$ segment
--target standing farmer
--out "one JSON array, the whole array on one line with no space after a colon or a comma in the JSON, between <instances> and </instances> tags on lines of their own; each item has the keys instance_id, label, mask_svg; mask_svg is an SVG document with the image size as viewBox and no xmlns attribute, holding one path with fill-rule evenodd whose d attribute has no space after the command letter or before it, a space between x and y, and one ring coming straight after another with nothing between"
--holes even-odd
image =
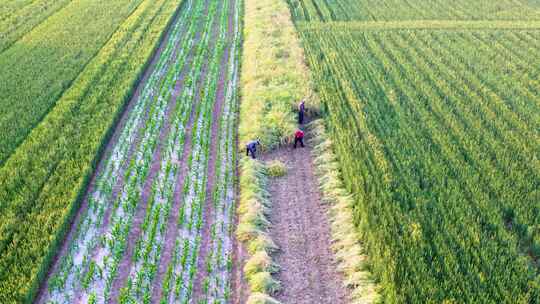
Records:
<instances>
[{"instance_id":1,"label":"standing farmer","mask_svg":"<svg viewBox=\"0 0 540 304\"><path fill-rule=\"evenodd\" d=\"M303 124L305 111L305 101L304 99L299 103L298 108L298 122L301 126Z\"/></svg>"},{"instance_id":2,"label":"standing farmer","mask_svg":"<svg viewBox=\"0 0 540 304\"><path fill-rule=\"evenodd\" d=\"M246 156L249 156L250 152L252 157L254 160L256 157L255 155L257 146L260 145L260 141L257 139L258 140L254 140L247 143L246 148Z\"/></svg>"},{"instance_id":3,"label":"standing farmer","mask_svg":"<svg viewBox=\"0 0 540 304\"><path fill-rule=\"evenodd\" d=\"M304 132L300 129L298 129L295 133L294 147L296 150L297 143L300 143L301 147L304 147L303 139L304 137Z\"/></svg>"}]
</instances>

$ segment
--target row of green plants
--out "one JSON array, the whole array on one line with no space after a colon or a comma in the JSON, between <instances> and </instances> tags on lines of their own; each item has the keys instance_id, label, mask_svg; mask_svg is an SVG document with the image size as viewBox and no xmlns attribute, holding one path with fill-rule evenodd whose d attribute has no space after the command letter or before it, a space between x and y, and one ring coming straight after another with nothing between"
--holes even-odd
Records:
<instances>
[{"instance_id":1,"label":"row of green plants","mask_svg":"<svg viewBox=\"0 0 540 304\"><path fill-rule=\"evenodd\" d=\"M93 303L103 303L110 300L110 289L125 253L128 234L134 227L132 222L135 210L142 199L141 193L145 181L149 178L148 171L156 152L160 130L164 127L167 103L173 98L171 94L180 74L185 74L183 81L184 85L169 119L171 129L166 131L161 154L159 170L153 180L145 218L135 246L132 263L125 287L120 292L118 302L123 303L149 303L155 293L155 280L164 245L166 230L178 228L179 234L175 241L174 255L164 280L161 302L192 302L194 278L199 271L198 264L205 197L210 140L210 128L218 83L223 73L228 73L231 83L227 90L227 111L223 118L228 124L223 130L227 136L228 148L232 147L235 113L229 107L234 106L237 65L223 69L221 63L225 55L237 60L237 48L231 49L231 55L224 53L228 37L229 2L210 1L206 2L186 1L185 7L172 30L167 44L154 72L141 95L142 99L135 105L146 104L147 110L133 109L130 117L142 119L148 116L139 128L140 138L125 136L119 138L131 139L132 152L123 157L114 150L109 159L112 169L106 170L98 184L103 183L108 186L95 190L95 197L104 192L109 194L117 177L107 173L122 166L115 163L120 159L129 164L125 177L127 181L116 198L108 197L113 204L107 223L83 233L71 248L89 248L81 243L91 239L88 235L103 235L97 244L91 243L89 260L82 271L72 261L86 261L79 257L80 251L71 251L64 259L70 267L62 271L68 274L49 301L55 303L81 300ZM195 115L192 138L192 153L189 160L189 175L184 187L181 209L173 226L167 227L169 217L175 194L175 187L185 140L185 128L193 107ZM229 293L228 280L222 280L217 287L223 291L218 301L226 301ZM224 156L220 150L218 156L230 159L227 169L229 187L235 182L229 179L233 174L231 163L233 155ZM131 134L135 123L127 122L121 135ZM233 193L228 192L227 208L232 208ZM118 151L125 151L123 141L118 141ZM230 271L232 260L229 256L226 269ZM238 44L237 39L231 39L230 43ZM74 270L78 271L79 276L73 276ZM215 237L227 237L223 235L216 233ZM147 103L144 98L152 98ZM189 61L189 67L183 68Z\"/></svg>"},{"instance_id":2,"label":"row of green plants","mask_svg":"<svg viewBox=\"0 0 540 304\"><path fill-rule=\"evenodd\" d=\"M50 16L66 6L72 1L70 0L63 0L59 1L53 0L40 0L38 1L8 1L0 7L0 54L6 49L32 29Z\"/></svg>"},{"instance_id":3,"label":"row of green plants","mask_svg":"<svg viewBox=\"0 0 540 304\"><path fill-rule=\"evenodd\" d=\"M70 242L70 249L64 256L58 271L54 274L49 287L51 294L47 297L49 301L70 303L76 298L92 298L94 302L105 302L108 298L127 245L127 237L132 227L132 220L138 205L142 199L143 188L153 162L158 143L155 139L164 127L167 119L167 109L177 78L185 63L186 53L190 50L192 37L196 33L186 34L187 39L181 40L189 10L185 10L172 27L166 44L153 72L150 76L130 114L129 120L125 125L119 140L109 158L107 167L96 183L97 188L91 196L88 211L98 207L102 214L107 213L106 219L100 216L97 221L94 214L86 212L80 225L85 225L85 229L76 228L78 233ZM116 196L110 194L114 187L122 188ZM117 180L123 176L125 183L118 185ZM122 166L127 166L126 172L118 172ZM152 189L154 193L159 186L154 183ZM139 256L137 248L134 255L135 259ZM153 205L154 197L152 197L149 204ZM108 223L104 227L104 219Z\"/></svg>"},{"instance_id":4,"label":"row of green plants","mask_svg":"<svg viewBox=\"0 0 540 304\"><path fill-rule=\"evenodd\" d=\"M452 31L469 31L473 30L482 31L490 30L494 33L500 33L506 30L516 30L517 32L521 30L535 30L540 27L540 20L518 20L514 21L504 20L410 20L396 20L386 21L351 21L321 22L317 21L311 22L297 22L296 26L300 31L307 30L322 30L337 31L341 30L352 31L369 31L392 30L434 30L439 31L443 30Z\"/></svg>"},{"instance_id":5,"label":"row of green plants","mask_svg":"<svg viewBox=\"0 0 540 304\"><path fill-rule=\"evenodd\" d=\"M232 32L234 36L230 37L230 42L227 55L226 83L224 89L224 99L222 113L220 120L220 131L217 151L215 183L212 197L213 211L211 215L207 215L207 221L211 217L209 249L204 261L205 271L202 288L204 294L198 303L229 303L231 299L231 286L233 266L233 235L235 224L236 196L236 186L238 181L236 176L237 154L236 139L237 127L239 64L241 43L240 16L242 7L241 2L233 1L226 4L227 10L232 15ZM228 7L233 3L235 7ZM224 18L230 18L227 14Z\"/></svg>"},{"instance_id":6,"label":"row of green plants","mask_svg":"<svg viewBox=\"0 0 540 304\"><path fill-rule=\"evenodd\" d=\"M190 25L184 40L187 46L177 55L179 63L186 63L189 53L194 52L195 59L193 64L185 72L187 76L184 80L184 85L179 95L171 124L171 129L168 134L161 156L160 170L153 183L151 196L145 220L142 226L142 232L138 239L128 280L120 298L120 303L150 303L153 293L156 293L154 283L165 244L165 237L167 229L175 229L175 227L168 227L168 221L174 200L174 195L180 167L180 161L185 145L186 128L192 108L195 104L195 92L201 76L201 64L203 50L209 47L208 33L211 31L212 17L203 30L204 36L200 41L195 42L195 36L200 30L200 20L204 15L205 3L201 1L196 3L189 1L185 4L189 7L184 10L180 20L190 20ZM215 12L211 11L210 16ZM176 75L180 74L177 70Z\"/></svg>"},{"instance_id":7,"label":"row of green plants","mask_svg":"<svg viewBox=\"0 0 540 304\"><path fill-rule=\"evenodd\" d=\"M114 43L110 38L136 9L144 1L140 0L132 1L127 0L115 1L98 0L100 1L78 1L72 3L46 19L2 52L0 58L0 123L0 168L26 139L32 131L57 104L59 100L81 75L95 56L106 51L101 49L108 43ZM39 9L30 11L32 18L39 18ZM51 8L66 1L59 1L55 4L49 3ZM13 24L5 24L8 30L13 28ZM25 16L16 16L14 20L21 20ZM8 40L10 35L6 33Z\"/></svg>"},{"instance_id":8,"label":"row of green plants","mask_svg":"<svg viewBox=\"0 0 540 304\"><path fill-rule=\"evenodd\" d=\"M229 245L221 242L223 250L226 245L230 247L230 229L218 230L220 225L230 225L232 221L220 222L216 219L222 219L215 213L205 215L205 203L213 200L215 209L219 210L218 205L229 210L234 207L232 193L228 191L224 201L216 202L223 180L230 188L235 182L230 179L234 174L232 143L234 132L236 93L236 78L238 73L237 54L238 34L238 19L239 7L235 1L210 1L210 11L221 12L208 14L216 17L213 34L205 38L215 42L212 47L204 48L202 53L206 58L207 64L200 69L207 76L198 84L202 87L200 101L196 113L192 142L193 146L189 162L189 170L182 196L182 204L177 222L174 251L163 282L162 303L188 303L192 301L211 303L223 303L228 300L230 293L229 280L213 280L214 270L220 270L224 276L228 276L231 270L232 260L230 250L221 252L220 258L228 262L224 264L213 264L207 256L201 256L203 226L206 220L212 227L209 237L211 242L217 239L229 241ZM227 178L222 180L219 168L217 172L214 196L208 201L207 197L208 170L208 163L210 159L210 139L215 140L219 148L216 155L217 167L226 169ZM218 87L221 79L226 79L223 95L225 99L220 119L220 132L216 134L211 134L212 118L216 100ZM196 278L202 276L201 294L195 299ZM230 16L234 22L234 32L228 28ZM209 295L212 282L214 294ZM225 58L229 58L226 65L222 65ZM221 149L226 142L228 149ZM199 267L207 267L206 271ZM221 164L226 159L227 163Z\"/></svg>"},{"instance_id":9,"label":"row of green plants","mask_svg":"<svg viewBox=\"0 0 540 304\"><path fill-rule=\"evenodd\" d=\"M516 75L538 60L518 56L525 51L539 53L537 32L531 31L454 31L403 30L362 32L342 29L338 31L304 30L302 36L323 104L331 137L336 138L334 144L347 189L354 194L353 217L370 260L370 266L381 286L381 299L386 302L506 303L537 303L539 296L538 254L539 236L536 228L540 214L536 205L540 183L538 155L539 139L535 97L534 72Z\"/></svg>"},{"instance_id":10,"label":"row of green plants","mask_svg":"<svg viewBox=\"0 0 540 304\"><path fill-rule=\"evenodd\" d=\"M0 170L1 231L0 248L0 267L2 271L0 281L0 303L30 302L34 297L39 283L43 278L69 227L69 223L78 207L95 166L116 122L156 47L178 6L177 1L159 1L143 1L123 22L101 50L86 66L83 72L57 102L52 110L19 147ZM104 192L110 191L110 187L104 184ZM103 9L111 7L95 3ZM101 211L97 208L94 212L99 215ZM44 34L43 39L52 37ZM58 18L64 15L54 15Z\"/></svg>"},{"instance_id":11,"label":"row of green plants","mask_svg":"<svg viewBox=\"0 0 540 304\"><path fill-rule=\"evenodd\" d=\"M408 1L398 0L386 0L382 1L364 0L357 1L345 0L328 1L324 0L287 0L290 6L292 15L296 22L301 21L335 21L368 20L372 21L381 20L387 21L392 20L538 20L540 16L540 7L529 1L521 1L499 0L494 1L484 0L477 0L473 1L461 0L451 2L442 0L412 0Z\"/></svg>"},{"instance_id":12,"label":"row of green plants","mask_svg":"<svg viewBox=\"0 0 540 304\"><path fill-rule=\"evenodd\" d=\"M189 168L182 192L182 204L174 226L169 228L176 229L172 258L168 263L166 275L163 279L163 288L160 299L161 303L188 303L193 300L195 279L200 270L198 269L199 253L201 246L204 205L206 201L209 156L210 148L212 116L217 92L217 87L220 75L220 64L224 49L224 33L227 25L226 18L228 12L224 7L227 3L216 1L209 1L209 12L202 40L203 47L199 49L194 65L198 68L193 71L201 76L197 84L198 94L192 134L192 150L188 160Z\"/></svg>"}]
</instances>

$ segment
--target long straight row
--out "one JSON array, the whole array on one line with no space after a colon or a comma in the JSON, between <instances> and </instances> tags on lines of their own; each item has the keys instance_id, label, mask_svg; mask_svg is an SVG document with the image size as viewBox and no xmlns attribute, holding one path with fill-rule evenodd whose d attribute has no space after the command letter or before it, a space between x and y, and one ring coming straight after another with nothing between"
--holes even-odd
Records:
<instances>
[{"instance_id":1,"label":"long straight row","mask_svg":"<svg viewBox=\"0 0 540 304\"><path fill-rule=\"evenodd\" d=\"M231 258L231 218L234 205L234 171L236 103L236 84L238 76L239 6L236 1L201 1L185 0L178 17L172 26L152 72L146 81L119 131L119 135L87 196L87 204L81 213L39 300L43 303L192 303L194 297L209 303L220 303L229 299L229 277ZM218 260L202 255L201 244L205 225L212 226L211 251L220 253ZM215 208L211 215L206 213L207 189L216 194L209 199ZM209 270L199 282L195 279L204 271L197 265L205 265ZM211 166L217 166L214 179L209 177ZM204 291L199 296L194 290ZM216 184L206 182L215 179Z\"/></svg>"},{"instance_id":2,"label":"long straight row","mask_svg":"<svg viewBox=\"0 0 540 304\"><path fill-rule=\"evenodd\" d=\"M352 1L348 0L288 0L294 18L298 21L337 21L360 20L382 20L386 21L395 20L540 20L539 7L530 1L495 0L497 1L479 0L472 1L462 0L452 1L432 0L428 1L422 0L385 0L381 1L369 0Z\"/></svg>"}]
</instances>

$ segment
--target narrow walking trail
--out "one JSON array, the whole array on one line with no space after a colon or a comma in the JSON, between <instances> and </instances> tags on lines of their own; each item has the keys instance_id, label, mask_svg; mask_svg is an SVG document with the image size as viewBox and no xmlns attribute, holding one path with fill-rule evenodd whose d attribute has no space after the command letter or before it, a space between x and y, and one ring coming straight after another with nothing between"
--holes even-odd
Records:
<instances>
[{"instance_id":1,"label":"narrow walking trail","mask_svg":"<svg viewBox=\"0 0 540 304\"><path fill-rule=\"evenodd\" d=\"M313 161L310 148L307 144L305 148L284 147L262 156L263 161L279 160L286 164L288 171L284 177L270 179L269 184L270 199L272 203L272 210L270 218L272 225L271 236L280 249L274 258L281 268L276 277L281 283L283 289L275 297L283 303L306 304L334 304L347 303L347 292L343 285L343 281L336 269L333 254L331 250L330 229L327 217L327 206L322 202L313 166Z\"/></svg>"}]
</instances>

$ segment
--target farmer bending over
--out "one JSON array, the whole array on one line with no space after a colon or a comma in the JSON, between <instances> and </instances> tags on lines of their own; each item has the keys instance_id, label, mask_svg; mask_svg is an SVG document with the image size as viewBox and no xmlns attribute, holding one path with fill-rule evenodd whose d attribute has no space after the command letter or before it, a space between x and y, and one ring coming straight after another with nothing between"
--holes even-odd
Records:
<instances>
[{"instance_id":1,"label":"farmer bending over","mask_svg":"<svg viewBox=\"0 0 540 304\"><path fill-rule=\"evenodd\" d=\"M298 129L295 133L294 148L296 148L298 142L299 144L300 142L301 147L304 147L303 139L304 137L304 132L300 129Z\"/></svg>"},{"instance_id":2,"label":"farmer bending over","mask_svg":"<svg viewBox=\"0 0 540 304\"><path fill-rule=\"evenodd\" d=\"M252 157L254 160L256 157L255 155L256 151L256 147L259 145L261 145L259 140L257 139L258 140L254 140L247 143L246 148L246 156L249 156L250 152Z\"/></svg>"},{"instance_id":3,"label":"farmer bending over","mask_svg":"<svg viewBox=\"0 0 540 304\"><path fill-rule=\"evenodd\" d=\"M298 106L298 122L300 125L303 124L305 111L305 100L301 100L301 101Z\"/></svg>"}]
</instances>

